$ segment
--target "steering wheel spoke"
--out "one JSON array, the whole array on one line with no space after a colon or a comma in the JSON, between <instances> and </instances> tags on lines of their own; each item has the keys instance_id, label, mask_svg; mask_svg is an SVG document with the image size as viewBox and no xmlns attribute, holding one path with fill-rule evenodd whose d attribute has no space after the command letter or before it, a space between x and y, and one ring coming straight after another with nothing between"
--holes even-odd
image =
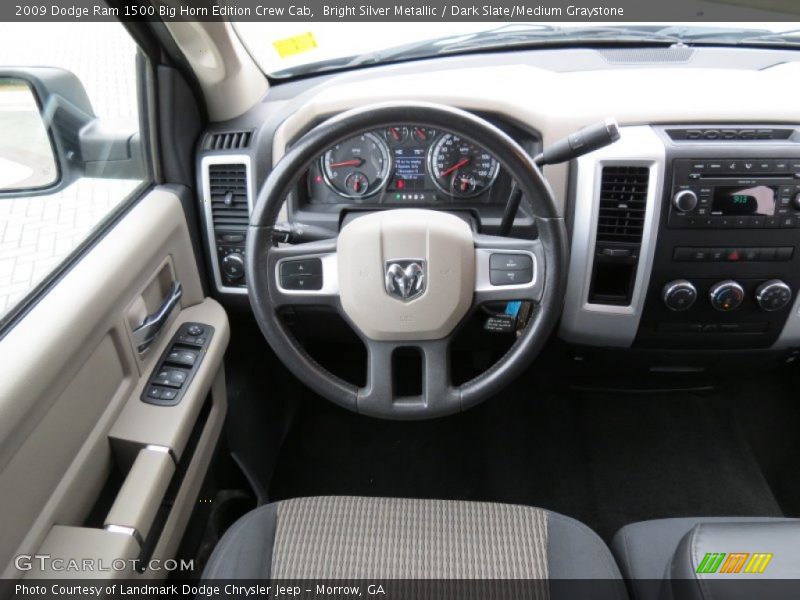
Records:
<instances>
[{"instance_id":1,"label":"steering wheel spoke","mask_svg":"<svg viewBox=\"0 0 800 600\"><path fill-rule=\"evenodd\" d=\"M273 247L268 249L266 265L270 294L274 308L299 305L331 306L338 309L340 304L336 248L336 239Z\"/></svg>"},{"instance_id":2,"label":"steering wheel spoke","mask_svg":"<svg viewBox=\"0 0 800 600\"><path fill-rule=\"evenodd\" d=\"M526 300L537 303L541 300L544 289L545 273L546 268L545 255L541 241L516 238L509 238L475 234L475 264L476 268L475 289L475 305L491 302Z\"/></svg>"},{"instance_id":3,"label":"steering wheel spoke","mask_svg":"<svg viewBox=\"0 0 800 600\"><path fill-rule=\"evenodd\" d=\"M413 342L365 340L368 355L367 384L358 391L357 407L359 413L377 416L382 416L390 412L398 418L417 418L421 410L430 416L448 414L459 408L460 397L457 389L452 386L449 353L450 337L438 340L418 341ZM409 382L401 381L401 377L409 373L399 373L395 360L399 352L418 353L420 360L419 394L409 395L402 395L401 388Z\"/></svg>"}]
</instances>

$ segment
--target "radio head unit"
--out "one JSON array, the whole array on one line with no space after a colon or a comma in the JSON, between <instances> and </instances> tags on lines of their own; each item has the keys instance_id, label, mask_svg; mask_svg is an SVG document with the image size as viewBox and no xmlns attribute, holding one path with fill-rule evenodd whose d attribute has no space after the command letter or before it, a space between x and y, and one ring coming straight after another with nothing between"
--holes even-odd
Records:
<instances>
[{"instance_id":1,"label":"radio head unit","mask_svg":"<svg viewBox=\"0 0 800 600\"><path fill-rule=\"evenodd\" d=\"M800 159L737 159L709 160L675 159L672 191L668 225L672 228L787 228L800 227Z\"/></svg>"}]
</instances>

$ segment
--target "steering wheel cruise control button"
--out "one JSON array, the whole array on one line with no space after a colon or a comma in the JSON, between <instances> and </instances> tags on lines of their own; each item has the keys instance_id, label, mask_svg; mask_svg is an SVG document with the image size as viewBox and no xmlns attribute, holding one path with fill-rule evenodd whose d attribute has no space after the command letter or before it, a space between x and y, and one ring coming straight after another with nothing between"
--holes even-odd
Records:
<instances>
[{"instance_id":1,"label":"steering wheel cruise control button","mask_svg":"<svg viewBox=\"0 0 800 600\"><path fill-rule=\"evenodd\" d=\"M517 254L495 253L490 256L490 269L495 270L527 270L532 269L532 258L526 254Z\"/></svg>"},{"instance_id":2,"label":"steering wheel cruise control button","mask_svg":"<svg viewBox=\"0 0 800 600\"><path fill-rule=\"evenodd\" d=\"M533 264L531 256L526 254L494 253L489 256L490 276L490 284L496 286L519 285L523 285L531 282L533 278Z\"/></svg>"},{"instance_id":3,"label":"steering wheel cruise control button","mask_svg":"<svg viewBox=\"0 0 800 600\"><path fill-rule=\"evenodd\" d=\"M490 269L490 281L491 285L499 286L512 285L523 285L531 282L533 278L532 268L519 270L508 270Z\"/></svg>"}]
</instances>

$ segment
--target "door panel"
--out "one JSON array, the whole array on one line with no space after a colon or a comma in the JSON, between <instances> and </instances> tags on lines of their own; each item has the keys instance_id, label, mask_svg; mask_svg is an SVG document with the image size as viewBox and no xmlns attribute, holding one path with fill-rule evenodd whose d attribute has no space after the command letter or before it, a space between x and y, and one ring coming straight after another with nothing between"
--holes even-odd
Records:
<instances>
[{"instance_id":1,"label":"door panel","mask_svg":"<svg viewBox=\"0 0 800 600\"><path fill-rule=\"evenodd\" d=\"M16 325L0 343L0 515L0 562L8 579L25 575L12 564L15 554L34 554L51 532L61 540L72 530L83 540L97 540L97 549L116 546L105 542L102 531L86 532L103 526L86 522L113 470L125 475L138 451L149 444L158 444L177 463L206 399L212 404L199 441L192 449L191 466L181 485L182 511L190 511L199 486L219 434L226 407L222 359L229 335L227 317L217 302L204 297L184 215L178 196L168 190L156 188L139 201ZM191 383L177 407L153 406L139 400L146 382L178 326L188 321L206 323L214 328L214 335ZM135 350L132 331L141 318L157 307L163 290L179 280L184 294L154 344L142 354ZM188 516L170 515L157 546L160 552L174 551Z\"/></svg>"}]
</instances>

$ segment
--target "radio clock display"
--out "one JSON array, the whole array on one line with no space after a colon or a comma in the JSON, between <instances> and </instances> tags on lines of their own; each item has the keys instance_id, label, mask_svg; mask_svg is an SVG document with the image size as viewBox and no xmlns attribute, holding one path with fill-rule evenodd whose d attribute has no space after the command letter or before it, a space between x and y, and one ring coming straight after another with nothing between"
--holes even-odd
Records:
<instances>
[{"instance_id":1,"label":"radio clock display","mask_svg":"<svg viewBox=\"0 0 800 600\"><path fill-rule=\"evenodd\" d=\"M774 216L776 209L776 188L760 185L749 187L737 187L725 186L715 188L712 205L712 214L740 216L745 215L753 215Z\"/></svg>"}]
</instances>

